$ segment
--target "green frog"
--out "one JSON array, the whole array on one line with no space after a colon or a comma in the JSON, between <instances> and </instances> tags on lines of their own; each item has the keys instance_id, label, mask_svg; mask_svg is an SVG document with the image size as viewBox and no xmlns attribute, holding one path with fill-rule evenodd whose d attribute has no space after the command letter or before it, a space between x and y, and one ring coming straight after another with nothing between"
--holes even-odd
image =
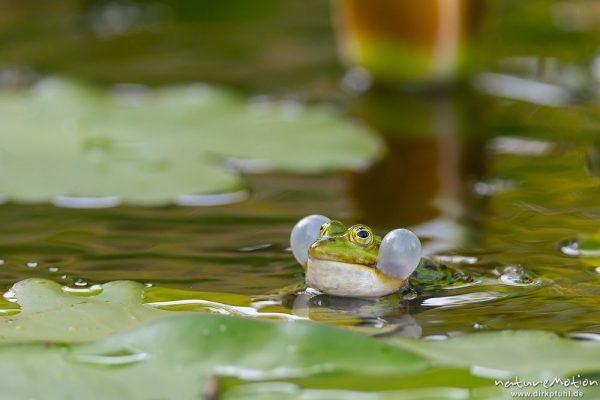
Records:
<instances>
[{"instance_id":1,"label":"green frog","mask_svg":"<svg viewBox=\"0 0 600 400\"><path fill-rule=\"evenodd\" d=\"M320 215L311 215L300 220L293 229L291 235L291 247L295 257L305 270L307 286L331 295L347 297L381 297L398 291L406 287L410 279L415 286L428 285L453 280L452 270L421 256L421 245L417 236L407 229L395 229L382 238L374 234L368 226L361 224L354 225L348 228L340 222Z\"/></svg>"}]
</instances>

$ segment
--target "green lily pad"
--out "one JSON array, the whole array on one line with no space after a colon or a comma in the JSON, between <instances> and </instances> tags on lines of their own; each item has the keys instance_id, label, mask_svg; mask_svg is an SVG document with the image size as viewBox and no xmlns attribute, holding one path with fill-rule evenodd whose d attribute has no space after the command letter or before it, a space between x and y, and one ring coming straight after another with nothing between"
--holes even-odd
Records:
<instances>
[{"instance_id":1,"label":"green lily pad","mask_svg":"<svg viewBox=\"0 0 600 400\"><path fill-rule=\"evenodd\" d=\"M184 312L203 312L237 316L289 320L302 319L286 312L284 308L269 307L261 309L252 308L252 299L246 296L214 292L194 292L154 287L147 289L142 284L131 281L115 281L104 284L94 290L81 293L75 293L50 280L42 279L28 279L14 284L9 293L9 301L3 301L4 315L0 317L0 343L20 343L36 341L70 343L97 340L154 319L170 316Z\"/></svg>"},{"instance_id":2,"label":"green lily pad","mask_svg":"<svg viewBox=\"0 0 600 400\"><path fill-rule=\"evenodd\" d=\"M0 136L0 191L7 199L25 202L52 201L58 205L84 207L89 206L109 206L121 203L151 205L172 203L187 204L208 204L242 199L244 192L239 172L273 170L305 173L363 167L377 157L381 150L380 142L365 129L345 119L334 110L324 106L305 107L294 102L250 101L222 89L201 85L190 85L151 90L136 88L111 92L60 79L45 79L26 92L0 92L0 116L3 126ZM233 192L233 197L198 197Z\"/></svg>"},{"instance_id":3,"label":"green lily pad","mask_svg":"<svg viewBox=\"0 0 600 400\"><path fill-rule=\"evenodd\" d=\"M0 388L7 397L56 399L75 398L85 392L90 399L120 398L137 399L194 399L211 390L216 390L222 399L350 399L501 399L516 389L499 386L495 381L553 379L580 375L593 379L600 370L600 347L597 343L568 340L548 332L534 331L507 331L472 334L441 341L432 341L396 338L381 341L346 330L307 322L278 323L206 313L179 313L157 309L143 300L162 306L173 296L168 289L154 289L145 294L143 285L126 281L111 282L86 295L68 293L57 283L39 279L31 279L15 284L8 299L17 301L21 307L18 314L0 317L0 331L4 344L0 346ZM211 304L220 301L225 294L208 293L202 296ZM248 299L240 295L230 307L249 308ZM582 388L588 394L597 388Z\"/></svg>"},{"instance_id":4,"label":"green lily pad","mask_svg":"<svg viewBox=\"0 0 600 400\"><path fill-rule=\"evenodd\" d=\"M419 354L439 364L479 369L481 373L496 379L509 379L518 376L523 379L566 377L588 374L596 374L600 372L600 344L588 341L579 341L562 338L552 332L540 331L508 331L485 332L461 336L442 341L408 340L396 337L390 341L396 345Z\"/></svg>"},{"instance_id":5,"label":"green lily pad","mask_svg":"<svg viewBox=\"0 0 600 400\"><path fill-rule=\"evenodd\" d=\"M100 293L90 296L80 296L66 293L61 285L52 281L43 279L29 279L16 283L10 291L21 310L17 314L0 317L0 343L36 341L69 342L77 342L95 340L115 333L153 319L172 315L172 312L162 310L143 304L144 294L144 285L130 281L116 281L104 284Z\"/></svg>"},{"instance_id":6,"label":"green lily pad","mask_svg":"<svg viewBox=\"0 0 600 400\"><path fill-rule=\"evenodd\" d=\"M264 399L269 398L299 398L302 393L322 394L320 398L347 398L353 392L359 397L369 390L382 399L405 393L407 399L426 398L469 398L469 391L465 389L464 380L472 387L489 387L489 380L474 378L464 369L440 369L433 367L428 360L409 351L363 336L340 329L309 323L271 323L218 315L197 314L165 319L89 344L0 346L0 388L6 397L57 399L76 398L84 392L89 399L125 398L130 399L202 399L202 393L215 392L222 398ZM450 381L437 379L444 374L461 380L450 389L443 386ZM295 392L280 393L286 387L296 388ZM329 388L318 388L325 379ZM375 389L383 382L384 390ZM351 385L343 388L349 380Z\"/></svg>"}]
</instances>

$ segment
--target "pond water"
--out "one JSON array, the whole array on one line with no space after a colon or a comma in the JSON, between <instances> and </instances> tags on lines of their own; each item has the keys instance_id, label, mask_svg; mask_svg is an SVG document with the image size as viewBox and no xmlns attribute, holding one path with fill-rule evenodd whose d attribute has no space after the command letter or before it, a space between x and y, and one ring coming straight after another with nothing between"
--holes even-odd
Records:
<instances>
[{"instance_id":1,"label":"pond water","mask_svg":"<svg viewBox=\"0 0 600 400\"><path fill-rule=\"evenodd\" d=\"M599 183L594 173L596 148L589 130L594 116L580 109L555 109L476 96L479 101L421 99L419 104L395 95L391 98L363 99L350 110L372 124L382 124L389 152L363 172L332 173L309 176L271 173L245 175L245 180L252 191L249 200L236 204L210 207L116 208L89 210L65 209L47 205L4 204L0 209L0 252L3 262L0 272L0 281L6 290L16 281L30 277L46 277L78 290L93 289L95 284L123 278L148 283L147 300L169 309L188 309L271 318L309 319L361 329L373 334L399 334L415 337L456 334L478 330L515 329L546 329L566 334L600 333L595 296L598 292L600 258L578 257L562 247L584 234L593 234L597 230ZM344 299L327 296L310 296L299 290L304 276L288 249L289 231L299 218L317 212L351 223L362 221L381 233L398 226L409 226L423 237L425 252L473 277L473 282L460 287L434 288L408 297L392 296L377 300ZM381 121L369 113L370 100L403 104L413 118L414 130L406 130L402 110L393 121ZM240 295L250 297L252 307L237 307Z\"/></svg>"},{"instance_id":2,"label":"pond water","mask_svg":"<svg viewBox=\"0 0 600 400\"><path fill-rule=\"evenodd\" d=\"M114 208L91 210L66 209L48 205L4 204L0 206L0 283L4 291L19 280L31 277L50 278L78 291L94 290L96 284L125 278L148 284L147 301L167 309L199 310L260 318L307 319L349 327L375 335L403 335L413 337L434 337L483 330L514 329L546 329L568 335L600 334L600 314L595 296L600 293L600 257L573 255L572 241L599 231L600 205L600 148L594 131L598 126L593 104L549 104L544 98L526 102L473 93L456 96L447 95L380 93L347 96L336 85L341 78L326 17L309 26L315 36L329 38L317 46L308 44L311 35L300 35L306 42L289 42L293 29L263 48L265 52L297 43L297 57L249 60L250 70L231 68L226 72L218 65L203 65L199 72L190 68L199 60L177 49L173 50L179 75L165 81L163 71L171 66L154 63L144 76L135 75L142 67L132 63L129 54L115 53L115 64L84 67L61 61L71 56L78 58L85 43L99 42L110 51L122 35L135 38L137 51L154 38L154 30L110 33L108 39L86 32L60 50L61 55L41 61L27 56L27 47L5 46L3 55L11 62L29 61L43 72L57 72L112 83L136 79L149 84L205 79L228 84L253 92L294 93L306 100L332 99L350 115L371 127L386 144L386 154L363 171L302 175L271 173L244 175L252 194L242 203L211 207ZM392 296L377 300L347 299L308 295L300 290L304 275L288 249L289 232L298 219L315 212L350 223L363 222L382 235L395 227L410 227L422 237L427 253L474 278L472 283L463 286L434 288L406 297ZM219 59L251 57L248 50L271 34L266 31L257 31L243 51L220 47ZM35 36L22 39L44 55L54 40L43 41ZM289 21L297 9L287 5L276 20ZM27 13L14 4L13 23ZM183 20L170 35L182 35L187 26ZM305 10L295 23L300 25L313 10ZM15 309L13 302L2 303L5 313ZM301 54L311 54L304 65L297 66ZM250 300L251 306L239 306L241 296ZM222 43L240 43L224 36ZM254 80L248 75L257 72L260 79Z\"/></svg>"}]
</instances>

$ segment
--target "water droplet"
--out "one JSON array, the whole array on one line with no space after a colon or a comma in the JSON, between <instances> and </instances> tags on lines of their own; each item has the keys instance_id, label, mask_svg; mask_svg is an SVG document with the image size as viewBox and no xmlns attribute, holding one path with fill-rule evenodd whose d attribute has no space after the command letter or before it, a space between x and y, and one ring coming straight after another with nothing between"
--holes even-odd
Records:
<instances>
[{"instance_id":1,"label":"water droplet","mask_svg":"<svg viewBox=\"0 0 600 400\"><path fill-rule=\"evenodd\" d=\"M5 260L1 259L0 260L0 265L3 265L5 262Z\"/></svg>"},{"instance_id":2,"label":"water droplet","mask_svg":"<svg viewBox=\"0 0 600 400\"><path fill-rule=\"evenodd\" d=\"M515 286L527 286L534 285L540 283L539 279L533 277L531 273L521 266L517 265L515 266L508 266L504 267L504 269L500 271L500 281L508 285Z\"/></svg>"},{"instance_id":3,"label":"water droplet","mask_svg":"<svg viewBox=\"0 0 600 400\"><path fill-rule=\"evenodd\" d=\"M36 262L28 262L27 261L26 266L30 268L34 268L38 266L38 263Z\"/></svg>"},{"instance_id":4,"label":"water droplet","mask_svg":"<svg viewBox=\"0 0 600 400\"><path fill-rule=\"evenodd\" d=\"M76 284L74 285L81 287L88 285L87 284L87 282L81 279L79 279L73 283Z\"/></svg>"},{"instance_id":5,"label":"water droplet","mask_svg":"<svg viewBox=\"0 0 600 400\"><path fill-rule=\"evenodd\" d=\"M48 270L49 272L53 272L54 273L59 271L59 268L57 267L49 267Z\"/></svg>"}]
</instances>

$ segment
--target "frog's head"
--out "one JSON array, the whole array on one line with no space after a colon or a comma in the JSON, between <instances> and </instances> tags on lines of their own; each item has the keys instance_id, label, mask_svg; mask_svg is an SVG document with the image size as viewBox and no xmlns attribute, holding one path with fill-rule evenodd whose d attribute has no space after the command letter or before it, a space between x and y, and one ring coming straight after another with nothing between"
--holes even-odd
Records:
<instances>
[{"instance_id":1,"label":"frog's head","mask_svg":"<svg viewBox=\"0 0 600 400\"><path fill-rule=\"evenodd\" d=\"M369 227L361 224L346 228L342 223L320 215L311 215L300 220L293 229L291 235L291 246L295 257L307 272L307 282L311 281L318 288L331 293L354 293L352 286L360 288L355 292L377 295L376 293L390 292L390 288L398 289L419 264L421 253L421 246L417 237L410 231L403 229L397 229L389 233L382 239L373 233ZM389 289L383 290L381 284Z\"/></svg>"},{"instance_id":2,"label":"frog's head","mask_svg":"<svg viewBox=\"0 0 600 400\"><path fill-rule=\"evenodd\" d=\"M352 265L360 265L368 267L375 267L377 263L377 258L381 241L380 237L373 234L370 228L364 225L355 225L347 229L341 222L333 220L322 224L320 228L318 237L308 249L308 257L312 260L321 260L336 261Z\"/></svg>"}]
</instances>

